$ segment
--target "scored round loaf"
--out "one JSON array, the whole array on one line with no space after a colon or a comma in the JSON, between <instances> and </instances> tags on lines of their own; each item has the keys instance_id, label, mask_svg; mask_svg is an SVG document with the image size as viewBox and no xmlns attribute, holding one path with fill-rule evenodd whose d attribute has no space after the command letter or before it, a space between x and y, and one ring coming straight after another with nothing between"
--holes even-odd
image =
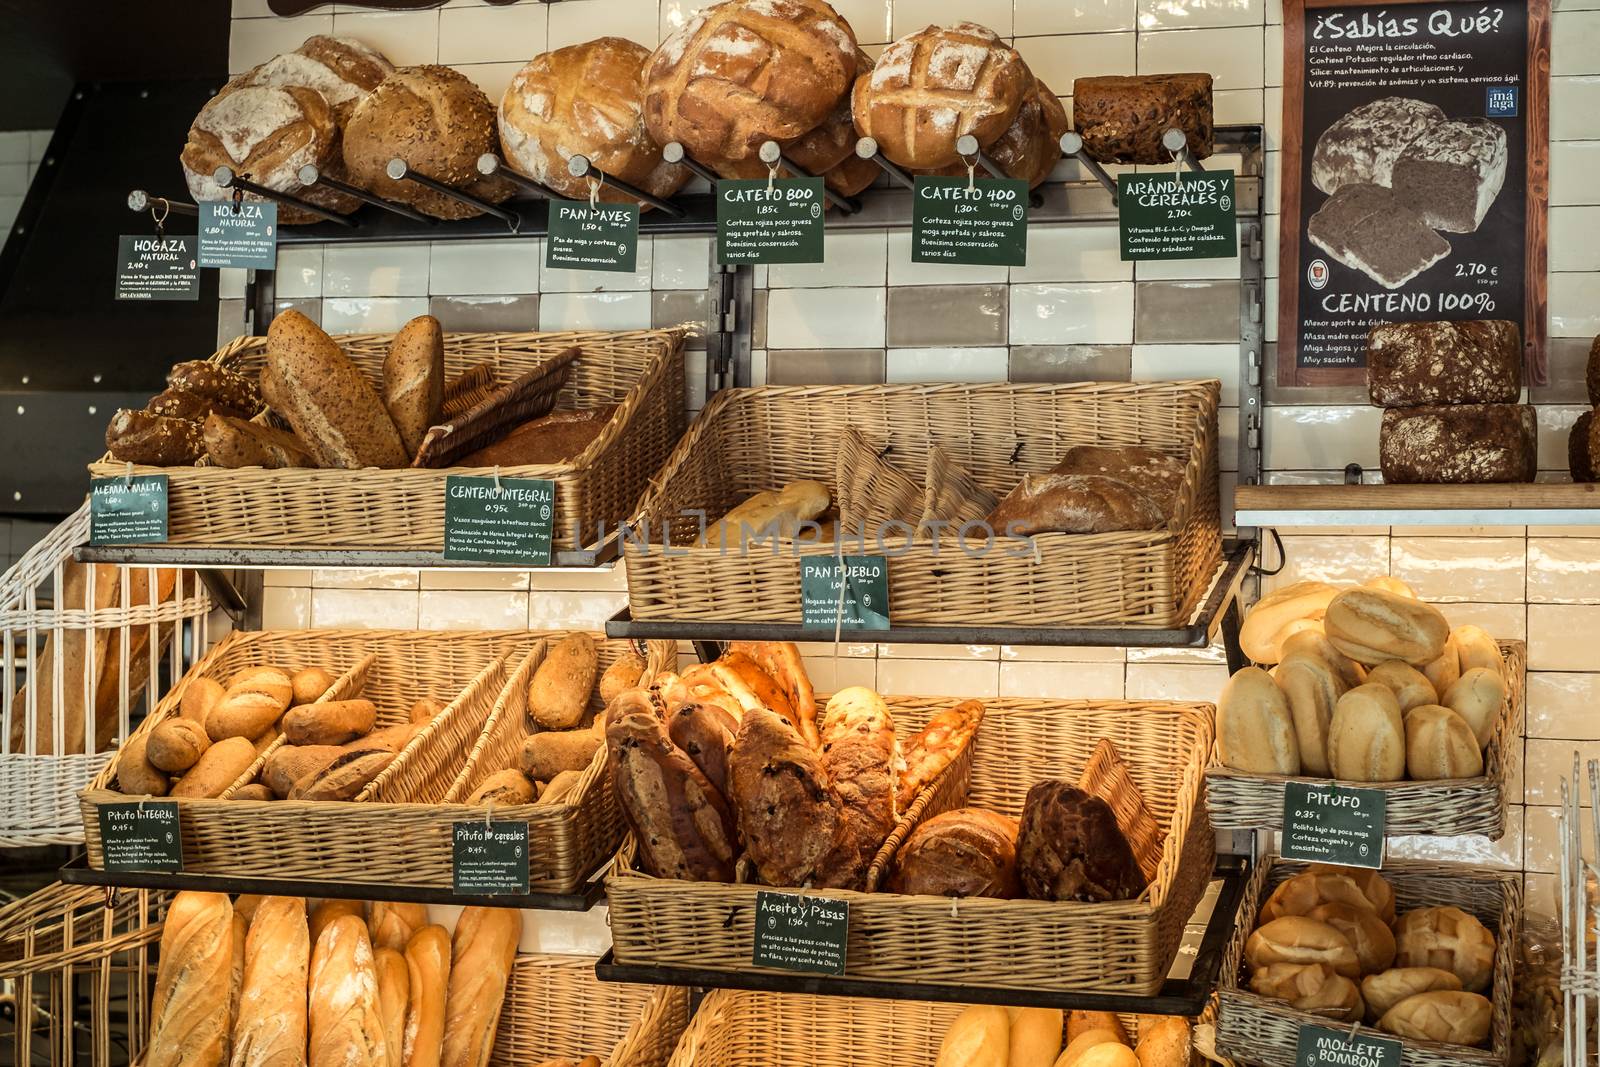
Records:
<instances>
[{"instance_id":1,"label":"scored round loaf","mask_svg":"<svg viewBox=\"0 0 1600 1067\"><path fill-rule=\"evenodd\" d=\"M1003 498L986 520L996 532L1012 538L1052 532L1077 533L1099 533L1158 528L1168 520L1155 500L1127 482L1099 475L1066 475L1045 473L1024 475L1020 483Z\"/></svg>"},{"instance_id":2,"label":"scored round loaf","mask_svg":"<svg viewBox=\"0 0 1600 1067\"><path fill-rule=\"evenodd\" d=\"M1253 969L1275 963L1321 963L1347 978L1359 978L1360 963L1355 949L1345 935L1329 923L1302 916L1284 916L1261 925L1249 935L1245 949L1245 960Z\"/></svg>"},{"instance_id":3,"label":"scored round loaf","mask_svg":"<svg viewBox=\"0 0 1600 1067\"><path fill-rule=\"evenodd\" d=\"M1293 1009L1345 1021L1352 1021L1360 1018L1363 1012L1363 1005L1358 986L1354 980L1341 974L1334 974L1315 991L1290 1001L1290 1005Z\"/></svg>"},{"instance_id":4,"label":"scored round loaf","mask_svg":"<svg viewBox=\"0 0 1600 1067\"><path fill-rule=\"evenodd\" d=\"M1397 967L1364 977L1361 986L1369 1020L1376 1021L1402 1000L1417 994L1437 990L1461 990L1461 980L1451 972L1435 967Z\"/></svg>"},{"instance_id":5,"label":"scored round loaf","mask_svg":"<svg viewBox=\"0 0 1600 1067\"><path fill-rule=\"evenodd\" d=\"M1406 771L1405 728L1399 705L1392 691L1382 684L1368 683L1348 691L1339 698L1328 730L1328 765L1333 778L1346 781L1378 782L1403 780Z\"/></svg>"},{"instance_id":6,"label":"scored round loaf","mask_svg":"<svg viewBox=\"0 0 1600 1067\"><path fill-rule=\"evenodd\" d=\"M1037 186L1048 176L1061 156L1060 138L1070 127L1068 116L1058 97L1042 81L1035 78L1012 122L996 140L987 146L985 153L993 164L1008 177L1028 182L1030 188ZM933 172L945 176L966 176L966 161L959 160ZM1100 446L1076 446L1072 451L1094 449L1109 452L1122 451L1114 447ZM1182 465L1170 459L1178 468L1178 483L1182 481ZM1152 449L1134 448L1129 451L1156 452ZM1080 471L1062 471L1058 465L1057 472L1076 473Z\"/></svg>"},{"instance_id":7,"label":"scored round loaf","mask_svg":"<svg viewBox=\"0 0 1600 1067\"><path fill-rule=\"evenodd\" d=\"M1216 718L1218 756L1225 766L1248 773L1293 775L1300 772L1300 756L1293 718L1286 698L1269 673L1257 667L1244 667L1230 678L1218 700Z\"/></svg>"},{"instance_id":8,"label":"scored round loaf","mask_svg":"<svg viewBox=\"0 0 1600 1067\"><path fill-rule=\"evenodd\" d=\"M1347 688L1337 671L1318 657L1302 654L1290 654L1279 664L1273 676L1289 707L1300 757L1301 773L1325 777L1329 773L1328 752L1329 728L1337 705Z\"/></svg>"},{"instance_id":9,"label":"scored round loaf","mask_svg":"<svg viewBox=\"0 0 1600 1067\"><path fill-rule=\"evenodd\" d=\"M1397 946L1396 963L1400 966L1432 966L1450 971L1460 979L1465 990L1478 993L1488 988L1494 969L1495 941L1493 934L1471 914L1452 906L1434 906L1411 910L1400 917L1395 929Z\"/></svg>"},{"instance_id":10,"label":"scored round loaf","mask_svg":"<svg viewBox=\"0 0 1600 1067\"><path fill-rule=\"evenodd\" d=\"M1492 736L1508 697L1508 688L1504 677L1489 668L1475 667L1462 673L1441 698L1441 703L1461 717L1470 729L1480 748L1487 745Z\"/></svg>"},{"instance_id":11,"label":"scored round loaf","mask_svg":"<svg viewBox=\"0 0 1600 1067\"><path fill-rule=\"evenodd\" d=\"M1403 714L1416 707L1438 703L1439 695L1423 673L1410 665L1398 660L1391 660L1373 667L1367 674L1366 682L1385 685L1394 693Z\"/></svg>"},{"instance_id":12,"label":"scored round loaf","mask_svg":"<svg viewBox=\"0 0 1600 1067\"><path fill-rule=\"evenodd\" d=\"M1343 877L1354 884L1372 909L1377 912L1381 919L1392 926L1396 913L1395 899L1393 888L1378 870L1370 869L1341 867L1329 864L1309 864L1305 872L1321 880L1333 876ZM1347 901L1354 904L1360 901Z\"/></svg>"},{"instance_id":13,"label":"scored round loaf","mask_svg":"<svg viewBox=\"0 0 1600 1067\"><path fill-rule=\"evenodd\" d=\"M1048 473L1066 475L1100 475L1126 482L1155 500L1164 512L1170 513L1176 510L1178 497L1185 477L1185 464L1153 448L1138 446L1074 445L1067 450Z\"/></svg>"},{"instance_id":14,"label":"scored round loaf","mask_svg":"<svg viewBox=\"0 0 1600 1067\"><path fill-rule=\"evenodd\" d=\"M848 23L824 0L724 0L699 12L655 49L644 70L644 119L650 134L659 145L676 141L694 158L741 160L756 154L763 140L788 141L803 135L827 118L849 86L855 70L856 42Z\"/></svg>"},{"instance_id":15,"label":"scored round loaf","mask_svg":"<svg viewBox=\"0 0 1600 1067\"><path fill-rule=\"evenodd\" d=\"M981 808L964 808L944 813L920 824L904 843L896 857L896 869L888 887L895 893L962 897L977 896L1008 898L1019 894L1016 854L1018 827L1016 819Z\"/></svg>"},{"instance_id":16,"label":"scored round loaf","mask_svg":"<svg viewBox=\"0 0 1600 1067\"><path fill-rule=\"evenodd\" d=\"M1264 997L1293 1001L1316 993L1328 979L1334 976L1332 968L1322 963L1298 963L1278 962L1255 968L1249 977L1249 985L1252 992Z\"/></svg>"},{"instance_id":17,"label":"scored round loaf","mask_svg":"<svg viewBox=\"0 0 1600 1067\"><path fill-rule=\"evenodd\" d=\"M1378 1023L1380 1029L1407 1038L1464 1045L1482 1045L1489 1036L1493 1014L1492 1004L1486 997L1472 992L1438 990L1413 995L1398 1003L1382 1016Z\"/></svg>"},{"instance_id":18,"label":"scored round loaf","mask_svg":"<svg viewBox=\"0 0 1600 1067\"><path fill-rule=\"evenodd\" d=\"M299 192L299 169L307 165L326 166L339 149L339 128L331 107L319 91L299 86L279 87L262 85L241 87L217 94L203 106L192 124L180 160L191 196L197 201L230 200L232 193L216 184L213 175L220 166L229 166L236 174L277 192ZM262 199L250 193L248 199Z\"/></svg>"},{"instance_id":19,"label":"scored round loaf","mask_svg":"<svg viewBox=\"0 0 1600 1067\"><path fill-rule=\"evenodd\" d=\"M356 105L344 130L343 159L353 181L384 198L409 205L426 214L443 219L462 219L481 213L475 208L411 181L390 179L386 168L392 159L401 158L416 172L495 204L509 198L514 189L505 179L481 177L476 166L478 157L499 147L495 129L495 108L481 89L466 76L447 66L425 65L397 69Z\"/></svg>"},{"instance_id":20,"label":"scored round loaf","mask_svg":"<svg viewBox=\"0 0 1600 1067\"><path fill-rule=\"evenodd\" d=\"M1386 922L1393 919L1393 898L1386 882L1379 878L1377 887L1366 887L1358 880L1356 869L1328 869L1319 871L1308 868L1279 884L1262 906L1258 921L1264 923L1283 916L1308 914L1325 903L1342 903L1371 910Z\"/></svg>"},{"instance_id":21,"label":"scored round loaf","mask_svg":"<svg viewBox=\"0 0 1600 1067\"><path fill-rule=\"evenodd\" d=\"M1308 619L1320 620L1328 605L1339 592L1333 585L1318 581L1301 581L1276 589L1260 598L1247 614L1240 628L1240 647L1252 661L1259 664L1274 664L1279 662L1282 641L1291 635L1284 630L1296 622Z\"/></svg>"},{"instance_id":22,"label":"scored round loaf","mask_svg":"<svg viewBox=\"0 0 1600 1067\"><path fill-rule=\"evenodd\" d=\"M1369 907L1340 902L1328 902L1320 905L1310 911L1307 917L1327 923L1342 933L1355 949L1363 975L1384 971L1392 965L1396 951L1395 937L1389 926Z\"/></svg>"},{"instance_id":23,"label":"scored round loaf","mask_svg":"<svg viewBox=\"0 0 1600 1067\"><path fill-rule=\"evenodd\" d=\"M1439 780L1473 778L1483 773L1482 753L1471 728L1462 717L1447 707L1427 703L1412 709L1404 716L1407 770L1410 778L1418 780Z\"/></svg>"},{"instance_id":24,"label":"scored round loaf","mask_svg":"<svg viewBox=\"0 0 1600 1067\"><path fill-rule=\"evenodd\" d=\"M1438 610L1424 602L1378 589L1358 588L1343 591L1330 601L1323 617L1324 631L1334 646L1359 663L1372 667L1392 659L1398 659L1417 667L1425 666L1438 658L1444 651L1450 630L1449 624Z\"/></svg>"},{"instance_id":25,"label":"scored round loaf","mask_svg":"<svg viewBox=\"0 0 1600 1067\"><path fill-rule=\"evenodd\" d=\"M312 89L320 93L334 111L341 126L362 98L378 86L395 68L383 55L362 42L350 38L315 35L307 38L294 52L277 55L234 79L224 91L244 86L297 87Z\"/></svg>"},{"instance_id":26,"label":"scored round loaf","mask_svg":"<svg viewBox=\"0 0 1600 1067\"><path fill-rule=\"evenodd\" d=\"M852 92L852 110L858 132L875 139L884 157L902 166L922 170L941 168L958 161L957 141L969 133L985 148L1005 134L1034 85L1022 58L989 29L967 21L949 27L930 26L898 40L885 49L871 73L857 78Z\"/></svg>"},{"instance_id":27,"label":"scored round loaf","mask_svg":"<svg viewBox=\"0 0 1600 1067\"><path fill-rule=\"evenodd\" d=\"M642 46L619 37L604 37L540 54L519 70L506 89L498 107L498 135L510 166L572 200L589 198L589 179L572 177L567 164L573 155L582 155L603 172L660 197L670 196L686 182L691 173L684 167L663 162L661 148L650 137L644 125L642 75L651 53ZM630 196L608 185L598 189L599 201L629 202Z\"/></svg>"}]
</instances>

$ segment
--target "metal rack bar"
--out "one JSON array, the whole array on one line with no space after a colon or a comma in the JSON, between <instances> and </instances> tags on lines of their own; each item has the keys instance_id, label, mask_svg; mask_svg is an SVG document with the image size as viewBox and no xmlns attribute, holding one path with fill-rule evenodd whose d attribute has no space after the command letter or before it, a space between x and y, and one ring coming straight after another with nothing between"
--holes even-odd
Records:
<instances>
[{"instance_id":1,"label":"metal rack bar","mask_svg":"<svg viewBox=\"0 0 1600 1067\"><path fill-rule=\"evenodd\" d=\"M758 157L770 166L779 165L795 177L804 178L815 178L819 176L797 165L782 152L781 147L776 141L769 140L762 143L758 150ZM860 210L860 201L856 198L839 196L830 191L824 180L823 195L826 206L836 207L846 215L854 214Z\"/></svg>"},{"instance_id":2,"label":"metal rack bar","mask_svg":"<svg viewBox=\"0 0 1600 1067\"><path fill-rule=\"evenodd\" d=\"M525 191L545 200L563 199L556 191L520 173L507 165L503 159L494 153L484 153L477 159L476 168L480 174L486 177L499 177L508 180Z\"/></svg>"},{"instance_id":3,"label":"metal rack bar","mask_svg":"<svg viewBox=\"0 0 1600 1067\"><path fill-rule=\"evenodd\" d=\"M715 172L705 166L688 154L682 144L674 141L664 145L662 151L664 161L670 164L683 166L702 179L714 186L719 177Z\"/></svg>"},{"instance_id":4,"label":"metal rack bar","mask_svg":"<svg viewBox=\"0 0 1600 1067\"><path fill-rule=\"evenodd\" d=\"M1110 195L1113 206L1117 205L1118 195L1116 182L1097 161L1093 160L1085 151L1081 134L1070 131L1061 135L1059 143L1063 154L1077 160L1089 173Z\"/></svg>"},{"instance_id":5,"label":"metal rack bar","mask_svg":"<svg viewBox=\"0 0 1600 1067\"><path fill-rule=\"evenodd\" d=\"M238 190L267 198L281 204L305 211L330 222L352 229L356 229L356 223L351 219L298 197L265 187L233 172L228 166L221 166L213 173L213 179L221 188Z\"/></svg>"},{"instance_id":6,"label":"metal rack bar","mask_svg":"<svg viewBox=\"0 0 1600 1067\"><path fill-rule=\"evenodd\" d=\"M313 165L308 164L300 169L297 176L302 185L309 187L321 185L347 195L391 213L427 225L433 225L438 221L406 206L393 203L357 186L324 175Z\"/></svg>"},{"instance_id":7,"label":"metal rack bar","mask_svg":"<svg viewBox=\"0 0 1600 1067\"><path fill-rule=\"evenodd\" d=\"M136 189L129 191L126 204L131 211L140 212L155 210L157 204L163 205L164 213L191 216L198 216L198 207L191 202L170 200L164 197L153 196L144 190Z\"/></svg>"},{"instance_id":8,"label":"metal rack bar","mask_svg":"<svg viewBox=\"0 0 1600 1067\"><path fill-rule=\"evenodd\" d=\"M1182 130L1175 128L1169 128L1162 134L1162 144L1169 152L1173 153L1174 158L1194 172L1204 173L1205 169L1199 161L1190 156L1187 146L1187 137Z\"/></svg>"},{"instance_id":9,"label":"metal rack bar","mask_svg":"<svg viewBox=\"0 0 1600 1067\"><path fill-rule=\"evenodd\" d=\"M391 180L398 181L407 180L498 218L507 223L513 233L520 233L523 218L519 214L462 191L412 169L404 159L394 158L386 166L386 174Z\"/></svg>"},{"instance_id":10,"label":"metal rack bar","mask_svg":"<svg viewBox=\"0 0 1600 1067\"><path fill-rule=\"evenodd\" d=\"M913 190L915 186L914 179L907 173L882 155L875 139L870 137L863 137L858 139L855 150L859 158L871 160L896 183L909 190Z\"/></svg>"},{"instance_id":11,"label":"metal rack bar","mask_svg":"<svg viewBox=\"0 0 1600 1067\"><path fill-rule=\"evenodd\" d=\"M568 161L568 171L573 177L581 179L592 178L604 186L608 186L654 207L676 218L682 218L685 213L683 209L667 200L656 196L632 184L605 173L582 154L573 154Z\"/></svg>"},{"instance_id":12,"label":"metal rack bar","mask_svg":"<svg viewBox=\"0 0 1600 1067\"><path fill-rule=\"evenodd\" d=\"M603 542L581 549L553 551L551 567L535 567L525 564L486 564L481 562L446 560L440 552L354 548L348 549L316 549L225 547L201 547L155 544L120 546L78 546L74 557L82 562L114 563L131 566L181 566L195 568L248 569L368 567L394 567L420 569L543 571L589 569L610 564L618 555L615 535L609 535Z\"/></svg>"},{"instance_id":13,"label":"metal rack bar","mask_svg":"<svg viewBox=\"0 0 1600 1067\"><path fill-rule=\"evenodd\" d=\"M957 152L964 159L975 159L993 179L1006 179L1011 177L982 150L975 136L968 134L957 138ZM1039 193L1029 190L1029 201L1031 209L1041 207L1044 201Z\"/></svg>"}]
</instances>

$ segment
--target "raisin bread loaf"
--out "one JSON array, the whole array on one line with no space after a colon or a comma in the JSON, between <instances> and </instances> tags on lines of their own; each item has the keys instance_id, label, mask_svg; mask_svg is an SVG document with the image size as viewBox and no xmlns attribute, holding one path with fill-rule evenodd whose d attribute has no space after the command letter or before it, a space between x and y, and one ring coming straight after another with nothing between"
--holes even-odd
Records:
<instances>
[{"instance_id":1,"label":"raisin bread loaf","mask_svg":"<svg viewBox=\"0 0 1600 1067\"><path fill-rule=\"evenodd\" d=\"M1522 381L1522 355L1518 324L1503 320L1384 323L1369 332L1367 351L1368 390L1373 404L1385 407L1408 407L1435 404L1470 404L1515 403L1520 396Z\"/></svg>"},{"instance_id":2,"label":"raisin bread loaf","mask_svg":"<svg viewBox=\"0 0 1600 1067\"><path fill-rule=\"evenodd\" d=\"M1131 164L1158 164L1172 162L1172 156L1162 144L1162 136L1169 127L1183 130L1191 158L1205 158L1211 154L1213 134L1212 76L1206 72L1132 76L1104 76L1077 78L1073 86L1073 121L1091 159L1104 163Z\"/></svg>"},{"instance_id":3,"label":"raisin bread loaf","mask_svg":"<svg viewBox=\"0 0 1600 1067\"><path fill-rule=\"evenodd\" d=\"M1536 474L1536 417L1532 405L1490 404L1465 404L1385 410L1380 433L1380 459L1386 483L1404 484L1431 484L1531 482Z\"/></svg>"}]
</instances>

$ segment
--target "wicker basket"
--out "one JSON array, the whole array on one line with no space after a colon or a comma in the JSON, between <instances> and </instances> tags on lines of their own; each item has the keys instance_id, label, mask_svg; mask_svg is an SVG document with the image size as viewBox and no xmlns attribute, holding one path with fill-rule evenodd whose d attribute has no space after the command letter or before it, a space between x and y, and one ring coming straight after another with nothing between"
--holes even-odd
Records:
<instances>
[{"instance_id":1,"label":"wicker basket","mask_svg":"<svg viewBox=\"0 0 1600 1067\"><path fill-rule=\"evenodd\" d=\"M1459 865L1395 862L1386 865L1381 873L1394 889L1398 913L1422 906L1453 905L1476 916L1496 937L1495 973L1489 995L1494 1005L1489 1049L1397 1038L1363 1024L1357 1034L1401 1041L1403 1067L1502 1067L1510 1060L1512 972L1521 937L1523 890L1521 874ZM1250 992L1243 968L1244 945L1256 925L1258 911L1274 886L1308 866L1268 856L1255 869L1245 891L1237 925L1226 952L1219 981L1216 1042L1219 1054L1267 1067L1295 1067L1298 1031L1303 1025L1348 1026L1290 1008L1287 1002L1265 998Z\"/></svg>"},{"instance_id":2,"label":"wicker basket","mask_svg":"<svg viewBox=\"0 0 1600 1067\"><path fill-rule=\"evenodd\" d=\"M865 549L846 540L844 553L890 554L890 612L902 624L1134 625L1169 627L1186 623L1220 564L1216 380L1141 384L788 387L725 390L713 396L659 474L639 511L650 545L625 538L630 610L635 621L692 619L732 622L797 622L800 618L799 555L833 555L834 544L755 546L742 555L736 548L694 547L702 514L712 523L749 495L799 479L817 479L836 489L836 454L849 427L893 450L889 458L920 479L928 450L937 443L991 492L1005 494L1027 473L1048 470L1071 444L1140 444L1155 447L1188 464L1175 511L1165 529L1090 535L1041 534L1028 543L999 536L981 556L975 541L966 552L953 535L907 544L890 531L881 550L869 530ZM671 530L670 552L664 547L664 530ZM914 526L920 514L902 516Z\"/></svg>"},{"instance_id":3,"label":"wicker basket","mask_svg":"<svg viewBox=\"0 0 1600 1067\"><path fill-rule=\"evenodd\" d=\"M589 1055L598 1056L607 1067L665 1067L690 1019L689 998L687 989L598 981L592 958L524 953L515 959L490 1062L494 1067L529 1067L557 1057L578 1061Z\"/></svg>"},{"instance_id":4,"label":"wicker basket","mask_svg":"<svg viewBox=\"0 0 1600 1067\"><path fill-rule=\"evenodd\" d=\"M467 333L446 335L446 371L452 377L478 362L492 362L503 381L520 375L575 345L582 351L556 401L557 410L617 404L620 408L606 428L583 453L563 465L501 467L502 477L551 479L557 487L552 547L569 551L599 542L602 522L608 530L628 516L686 424L681 328L629 332ZM133 467L133 474L167 474L170 480L169 544L214 547L338 548L443 551L444 481L448 474L492 475L493 468L321 470L199 467ZM334 339L376 381L392 334L358 334ZM212 356L213 361L253 376L265 361L265 337L240 337ZM124 474L130 466L106 456L90 465L92 475L104 477Z\"/></svg>"},{"instance_id":5,"label":"wicker basket","mask_svg":"<svg viewBox=\"0 0 1600 1067\"><path fill-rule=\"evenodd\" d=\"M1009 700L988 701L988 712L972 747L970 768L959 760L917 801L879 856L878 868L909 831L911 822L968 803L1018 815L1030 785L1052 776L1077 779L1102 736L1116 743L1165 834L1162 862L1150 887L1138 900L1105 904L908 896L879 892L819 891L850 903L846 977L1015 988L1152 994L1167 976L1185 927L1209 880L1215 843L1200 798L1213 716L1209 705L1148 702ZM751 967L756 886L657 879L637 870L630 836L606 880L617 962L746 971ZM956 700L936 697L893 697L888 702L895 720L912 730Z\"/></svg>"},{"instance_id":6,"label":"wicker basket","mask_svg":"<svg viewBox=\"0 0 1600 1067\"><path fill-rule=\"evenodd\" d=\"M407 745L388 769L353 802L234 802L231 793L257 778L277 740L219 799L178 798L186 873L446 887L452 883L452 823L485 809L444 804L458 778L474 776L476 764L501 751L484 744L485 735L504 730L507 706L526 697L514 692L544 655L542 637L562 637L566 633L359 631L291 631L230 634L161 705L144 729L173 714L192 677L226 678L241 668L258 664L329 665L344 672L323 699L341 699L358 693L377 704L379 725L405 721L411 703L420 696L451 697L449 705ZM527 815L530 823L530 891L572 893L613 850L621 831L602 772L592 767L569 804L499 810L502 817ZM90 866L101 867L98 807L127 800L113 788L115 766L107 767L80 799ZM603 666L629 646L601 638ZM374 849L375 841L404 840L405 849ZM670 645L651 648L651 662L662 663ZM486 773L515 763L509 758L501 766L477 768Z\"/></svg>"},{"instance_id":7,"label":"wicker basket","mask_svg":"<svg viewBox=\"0 0 1600 1067\"><path fill-rule=\"evenodd\" d=\"M1526 645L1520 641L1500 641L1500 645L1510 683L1508 698L1484 752L1484 774L1470 779L1368 783L1349 783L1382 791L1386 797L1386 833L1391 836L1410 835L1449 836L1475 834L1497 840L1505 834L1511 765L1520 742L1525 693ZM1286 782L1325 784L1331 780L1308 777L1249 774L1225 767L1214 750L1207 771L1207 802L1213 825L1220 829L1281 829Z\"/></svg>"},{"instance_id":8,"label":"wicker basket","mask_svg":"<svg viewBox=\"0 0 1600 1067\"><path fill-rule=\"evenodd\" d=\"M73 563L73 549L88 541L89 518L86 504L35 545L0 580L0 836L0 848L83 843L76 796L110 762L117 739L129 736L133 724L194 661L193 648L205 648L211 601L194 572L175 568L124 568ZM159 590L153 604L149 589Z\"/></svg>"}]
</instances>

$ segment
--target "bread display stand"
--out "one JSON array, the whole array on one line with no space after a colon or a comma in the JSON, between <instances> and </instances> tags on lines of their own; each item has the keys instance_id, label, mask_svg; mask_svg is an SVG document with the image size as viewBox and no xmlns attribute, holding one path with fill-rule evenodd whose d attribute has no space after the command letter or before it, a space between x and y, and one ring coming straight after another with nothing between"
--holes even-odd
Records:
<instances>
[{"instance_id":1,"label":"bread display stand","mask_svg":"<svg viewBox=\"0 0 1600 1067\"><path fill-rule=\"evenodd\" d=\"M1510 1061L1512 974L1520 943L1524 897L1521 872L1497 871L1470 866L1389 861L1380 872L1393 888L1397 910L1450 904L1472 914L1495 935L1494 977L1488 995L1493 1007L1489 1049L1400 1038L1365 1025L1355 1028L1356 1036L1400 1041L1406 1067L1502 1067ZM1216 1044L1218 1053L1268 1067L1292 1067L1296 1062L1296 1042L1301 1026L1318 1025L1348 1030L1352 1027L1312 1013L1294 1010L1287 1003L1251 993L1244 976L1244 947L1262 904L1276 885L1307 866L1267 856L1253 873L1224 962L1218 989Z\"/></svg>"},{"instance_id":2,"label":"bread display stand","mask_svg":"<svg viewBox=\"0 0 1600 1067\"><path fill-rule=\"evenodd\" d=\"M1238 525L1262 527L1297 526L1477 526L1600 525L1600 483L1516 483L1460 485L1392 485L1361 482L1362 468L1351 464L1346 476L1357 480L1343 485L1238 485L1235 494Z\"/></svg>"},{"instance_id":3,"label":"bread display stand","mask_svg":"<svg viewBox=\"0 0 1600 1067\"><path fill-rule=\"evenodd\" d=\"M1500 641L1509 693L1484 752L1484 773L1476 778L1448 780L1344 783L1381 791L1386 799L1385 833L1390 836L1413 835L1443 836L1477 834L1496 841L1505 834L1511 770L1521 735L1526 688L1526 644L1520 641ZM1225 766L1214 751L1207 772L1207 804L1213 825L1222 830L1279 830L1282 826L1286 783L1331 784L1331 779L1302 776L1257 775L1238 771Z\"/></svg>"}]
</instances>

